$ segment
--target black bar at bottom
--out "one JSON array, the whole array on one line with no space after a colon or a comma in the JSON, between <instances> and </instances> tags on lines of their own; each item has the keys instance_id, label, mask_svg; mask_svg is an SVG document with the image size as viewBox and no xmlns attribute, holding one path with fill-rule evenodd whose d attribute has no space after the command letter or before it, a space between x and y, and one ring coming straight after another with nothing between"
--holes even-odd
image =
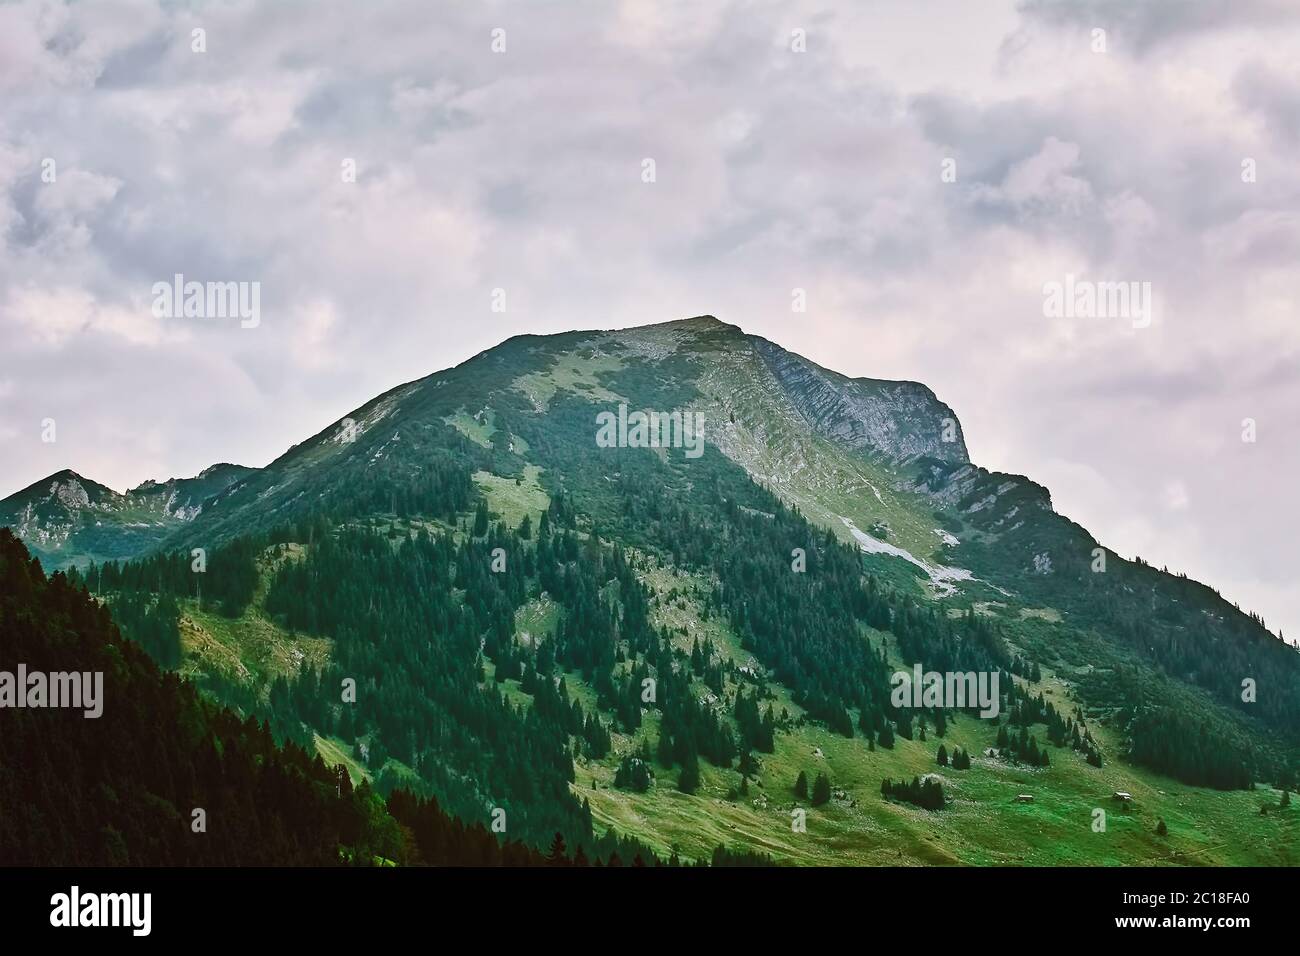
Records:
<instances>
[{"instance_id":1,"label":"black bar at bottom","mask_svg":"<svg viewBox=\"0 0 1300 956\"><path fill-rule=\"evenodd\" d=\"M421 939L451 941L444 933L453 928L488 939L552 934L569 924L585 933L598 926L674 932L661 921L675 919L749 933L771 918L816 933L846 931L923 939L950 932L971 942L981 927L995 933L1049 930L1068 937L1106 935L1179 940L1195 935L1228 943L1255 929L1281 931L1293 925L1295 882L1285 869L962 869L572 869L415 869L289 869L0 869L0 933L7 943L30 936L69 936L90 944L102 939L223 942L327 942ZM52 921L112 920L115 915L121 926L53 926ZM143 935L144 898L117 895L148 893L148 936ZM79 913L70 917L75 885Z\"/></svg>"}]
</instances>

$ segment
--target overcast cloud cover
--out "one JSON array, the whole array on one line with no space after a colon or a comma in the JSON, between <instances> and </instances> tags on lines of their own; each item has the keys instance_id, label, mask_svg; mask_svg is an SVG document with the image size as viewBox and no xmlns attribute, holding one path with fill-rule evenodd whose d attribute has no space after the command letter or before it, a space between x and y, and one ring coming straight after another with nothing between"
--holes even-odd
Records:
<instances>
[{"instance_id":1,"label":"overcast cloud cover","mask_svg":"<svg viewBox=\"0 0 1300 956\"><path fill-rule=\"evenodd\" d=\"M709 312L849 375L923 380L958 411L975 462L1047 484L1057 507L1117 550L1206 581L1295 640L1300 634L1297 479L1300 463L1300 4L1287 0L778 3L558 2L544 3L16 3L0 8L0 496L67 466L120 490L146 479L193 475L217 459L259 466L386 388L459 362L515 333L630 326ZM179 271L192 279L260 281L262 324L153 318L151 286ZM1042 285L1066 276L1151 282L1157 305L1151 328L1116 319L1045 319ZM794 287L807 289L808 313L791 314ZM58 442L41 443L43 418L57 419ZM508 313L489 310L495 287L507 290ZM943 158L956 159L957 182L940 181ZM640 181L644 157L656 160L657 182ZM356 158L357 183L342 182L343 159ZM56 160L57 182L41 182L43 159ZM206 53L191 51L193 28L206 30ZM492 29L505 29L506 53L492 53ZM1258 441L1242 442L1244 418L1257 421ZM806 30L806 53L790 50L793 30ZM1255 160L1258 181L1242 182L1243 159ZM1106 53L1093 52L1093 29L1106 30Z\"/></svg>"}]
</instances>

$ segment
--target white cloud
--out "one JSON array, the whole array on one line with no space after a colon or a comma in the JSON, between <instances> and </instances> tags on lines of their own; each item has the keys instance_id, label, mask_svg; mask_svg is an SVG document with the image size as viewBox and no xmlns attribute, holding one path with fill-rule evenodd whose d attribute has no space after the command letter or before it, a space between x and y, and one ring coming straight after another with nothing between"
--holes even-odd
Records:
<instances>
[{"instance_id":1,"label":"white cloud","mask_svg":"<svg viewBox=\"0 0 1300 956\"><path fill-rule=\"evenodd\" d=\"M1300 635L1291 544L1300 533L1286 478L1300 467L1300 336L1293 313L1300 298L1300 175L1294 166L1300 23L1294 3L941 2L692 4L579 0L561 5L342 4L303 17L282 4L26 3L0 5L0 331L5 344L0 491L69 466L119 487L228 459L260 464L391 385L449 366L513 334L654 322L708 311L849 374L923 380L958 411L978 462L1044 480L1059 507L1119 551L1187 571ZM1041 284L1067 275L1152 282L1162 312L1151 329L1044 319ZM178 272L197 280L261 282L263 320L258 329L159 322L148 315L150 285ZM38 421L59 416L59 446L40 445ZM807 289L810 313L795 320L788 308L793 286ZM188 30L199 20L208 31L208 53L191 53ZM1243 416L1261 422L1256 446L1238 441ZM1108 53L1090 52L1090 28L1107 27ZM41 183L40 159L58 159L58 183ZM943 157L958 159L958 182L939 181ZM509 312L490 312L492 288L507 289ZM508 53L491 53L491 29L507 29ZM640 182L640 161L655 158L658 182ZM1241 182L1244 156L1257 160L1258 182ZM793 28L806 30L807 53L789 51ZM345 158L357 160L357 182L339 176Z\"/></svg>"}]
</instances>

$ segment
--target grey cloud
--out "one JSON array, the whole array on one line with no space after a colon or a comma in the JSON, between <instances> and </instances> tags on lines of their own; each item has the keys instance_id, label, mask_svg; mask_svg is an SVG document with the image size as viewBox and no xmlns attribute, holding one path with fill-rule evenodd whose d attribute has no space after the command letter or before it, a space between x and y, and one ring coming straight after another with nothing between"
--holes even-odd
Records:
<instances>
[{"instance_id":1,"label":"grey cloud","mask_svg":"<svg viewBox=\"0 0 1300 956\"><path fill-rule=\"evenodd\" d=\"M1063 36L1105 16L1128 35L1103 81L1023 73L989 44L986 80L970 89L934 57L932 82L905 89L873 63L850 63L855 30L869 29L925 56L928 40L885 7L868 15L815 3L613 5L594 1L562 5L323 4L312 18L278 4L170 6L69 5L54 18L56 45L21 6L0 9L0 309L7 352L0 373L1 492L69 466L119 488L227 459L258 465L392 385L449 366L511 335L716 314L848 374L923 380L958 411L979 462L1047 481L1060 507L1119 550L1184 567L1276 620L1300 621L1300 599L1273 584L1300 529L1297 516L1241 517L1233 494L1284 495L1278 477L1299 467L1293 359L1300 344L1288 304L1300 297L1293 256L1300 217L1288 80L1277 64L1300 40L1285 11L1261 2L1145 12L1105 3L1021 4L1022 43ZM1154 282L1165 304L1162 323L1140 335L1110 325L1051 326L1041 315L1041 284L1067 270ZM261 280L264 318L258 330L160 323L147 313L149 285L178 271L198 278ZM1234 423L1251 413L1261 421L1260 454L1204 468L1206 448L1235 449ZM119 182L110 199L72 203L63 170ZM1185 481L1191 503L1177 530L1159 524L1163 482ZM35 425L50 406L70 423L58 448L40 445ZM1270 26L1268 51L1240 50L1236 27ZM1214 63L1182 59L1178 39L1216 43ZM208 29L208 54L190 54L187 31L197 18ZM794 322L788 307L792 286L807 288L811 312ZM1239 179L1240 156L1257 156L1263 176L1248 188ZM58 157L61 184L40 183L39 158ZM809 29L809 53L788 52L790 27ZM959 157L958 183L939 182L940 159ZM508 53L490 53L490 29L508 29ZM640 160L657 159L658 183L640 183ZM506 288L510 312L490 313L489 294ZM344 157L358 160L358 182L339 181ZM951 4L947 18L990 16Z\"/></svg>"},{"instance_id":2,"label":"grey cloud","mask_svg":"<svg viewBox=\"0 0 1300 956\"><path fill-rule=\"evenodd\" d=\"M1105 28L1120 50L1129 49L1140 56L1163 44L1177 39L1221 30L1244 27L1259 28L1292 25L1300 20L1300 8L1286 0L1123 0L1023 0L1018 7L1025 19L1054 27Z\"/></svg>"},{"instance_id":3,"label":"grey cloud","mask_svg":"<svg viewBox=\"0 0 1300 956\"><path fill-rule=\"evenodd\" d=\"M1259 114L1269 127L1279 132L1292 142L1300 139L1300 79L1294 76L1289 77L1263 63L1253 62L1242 67L1235 76L1232 87L1233 92L1245 108Z\"/></svg>"}]
</instances>

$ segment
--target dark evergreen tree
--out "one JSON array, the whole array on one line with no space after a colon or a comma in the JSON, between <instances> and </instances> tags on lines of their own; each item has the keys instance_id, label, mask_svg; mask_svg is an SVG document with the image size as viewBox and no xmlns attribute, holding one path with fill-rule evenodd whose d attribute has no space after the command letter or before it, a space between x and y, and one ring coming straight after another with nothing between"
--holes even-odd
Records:
<instances>
[{"instance_id":1,"label":"dark evergreen tree","mask_svg":"<svg viewBox=\"0 0 1300 956\"><path fill-rule=\"evenodd\" d=\"M683 761L678 783L678 788L682 793L693 794L698 790L701 782L701 778L698 757L694 749L689 749Z\"/></svg>"},{"instance_id":2,"label":"dark evergreen tree","mask_svg":"<svg viewBox=\"0 0 1300 956\"><path fill-rule=\"evenodd\" d=\"M824 773L819 773L814 783L811 796L811 803L815 806L819 806L828 802L831 798L831 787L829 779Z\"/></svg>"},{"instance_id":3,"label":"dark evergreen tree","mask_svg":"<svg viewBox=\"0 0 1300 956\"><path fill-rule=\"evenodd\" d=\"M808 799L809 795L808 781L806 773L802 769L799 773L794 786L794 794L800 799Z\"/></svg>"}]
</instances>

